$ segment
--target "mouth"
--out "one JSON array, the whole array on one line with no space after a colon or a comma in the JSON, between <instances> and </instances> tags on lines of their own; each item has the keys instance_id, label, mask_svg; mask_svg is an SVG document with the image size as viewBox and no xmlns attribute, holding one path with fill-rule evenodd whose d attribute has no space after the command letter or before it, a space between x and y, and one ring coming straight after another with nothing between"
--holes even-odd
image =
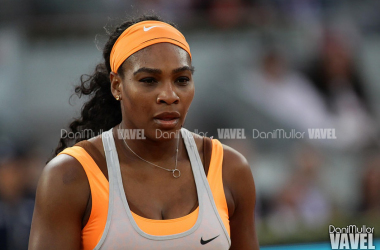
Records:
<instances>
[{"instance_id":1,"label":"mouth","mask_svg":"<svg viewBox=\"0 0 380 250\"><path fill-rule=\"evenodd\" d=\"M180 117L180 113L178 112L164 112L154 116L154 121L158 126L162 128L169 129L173 128L179 123Z\"/></svg>"}]
</instances>

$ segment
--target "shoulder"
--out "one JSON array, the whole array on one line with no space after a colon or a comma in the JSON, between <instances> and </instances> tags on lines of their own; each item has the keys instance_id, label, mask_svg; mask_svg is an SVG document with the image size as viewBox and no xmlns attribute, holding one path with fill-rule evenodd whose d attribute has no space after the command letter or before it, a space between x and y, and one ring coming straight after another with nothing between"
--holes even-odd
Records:
<instances>
[{"instance_id":1,"label":"shoulder","mask_svg":"<svg viewBox=\"0 0 380 250\"><path fill-rule=\"evenodd\" d=\"M70 249L75 249L80 242L80 233L82 226L82 220L90 194L90 190L86 175L80 163L73 157L65 154L61 154L52 159L45 167L40 178L37 189L36 200L31 228L29 245L31 249L52 249L63 245Z\"/></svg>"},{"instance_id":2,"label":"shoulder","mask_svg":"<svg viewBox=\"0 0 380 250\"><path fill-rule=\"evenodd\" d=\"M65 154L61 154L52 159L44 168L40 178L37 192L42 199L47 199L54 197L58 199L66 195L70 196L71 195L77 196L83 194L86 196L86 193L89 192L89 186L86 174L82 166L77 159L69 155Z\"/></svg>"},{"instance_id":3,"label":"shoulder","mask_svg":"<svg viewBox=\"0 0 380 250\"><path fill-rule=\"evenodd\" d=\"M42 177L48 177L58 179L63 183L68 184L78 181L82 178L85 173L79 161L75 158L67 154L60 154L53 158L45 167L42 173Z\"/></svg>"},{"instance_id":4,"label":"shoulder","mask_svg":"<svg viewBox=\"0 0 380 250\"><path fill-rule=\"evenodd\" d=\"M226 194L226 198L230 197L233 208L236 208L240 203L248 201L255 203L256 196L253 177L250 166L246 158L240 153L236 150L226 145L222 144L223 148L223 156L222 173L223 183L225 187Z\"/></svg>"},{"instance_id":5,"label":"shoulder","mask_svg":"<svg viewBox=\"0 0 380 250\"><path fill-rule=\"evenodd\" d=\"M225 167L227 171L230 171L238 173L242 172L246 173L247 172L251 173L250 168L250 166L246 158L239 152L231 147L224 144L222 144L223 150L223 167Z\"/></svg>"},{"instance_id":6,"label":"shoulder","mask_svg":"<svg viewBox=\"0 0 380 250\"><path fill-rule=\"evenodd\" d=\"M240 153L234 149L226 145L223 145L223 169L222 171L223 181L227 202L233 203L229 207L229 219L230 223L232 244L231 245L231 249L259 249L255 226L255 213L256 195L254 182L250 167L245 157Z\"/></svg>"},{"instance_id":7,"label":"shoulder","mask_svg":"<svg viewBox=\"0 0 380 250\"><path fill-rule=\"evenodd\" d=\"M36 202L41 211L44 211L46 215L60 211L63 213L70 212L65 210L65 208L72 211L69 213L76 212L82 213L86 207L87 202L90 195L90 188L87 176L81 164L73 157L65 154L61 154L52 159L45 167L43 170L38 184L36 196Z\"/></svg>"}]
</instances>

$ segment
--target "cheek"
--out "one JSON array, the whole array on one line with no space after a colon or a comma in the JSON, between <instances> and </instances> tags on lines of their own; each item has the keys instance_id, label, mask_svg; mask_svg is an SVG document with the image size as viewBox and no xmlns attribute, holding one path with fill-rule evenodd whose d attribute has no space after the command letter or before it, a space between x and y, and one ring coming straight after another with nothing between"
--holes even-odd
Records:
<instances>
[{"instance_id":1,"label":"cheek","mask_svg":"<svg viewBox=\"0 0 380 250\"><path fill-rule=\"evenodd\" d=\"M152 103L152 97L149 93L145 93L143 94L134 87L132 86L128 86L128 87L123 89L123 104L125 111L125 113L127 116L136 118L143 117L143 114L150 113L151 113Z\"/></svg>"},{"instance_id":2,"label":"cheek","mask_svg":"<svg viewBox=\"0 0 380 250\"><path fill-rule=\"evenodd\" d=\"M145 98L141 97L141 94L140 96L136 96L136 98L132 98L128 100L127 105L128 112L129 112L135 116L136 117L138 117L151 112L152 105L152 101L149 100Z\"/></svg>"},{"instance_id":3,"label":"cheek","mask_svg":"<svg viewBox=\"0 0 380 250\"><path fill-rule=\"evenodd\" d=\"M183 101L184 101L187 108L189 107L194 97L195 92L194 85L192 85L191 88L188 89L183 95Z\"/></svg>"}]
</instances>

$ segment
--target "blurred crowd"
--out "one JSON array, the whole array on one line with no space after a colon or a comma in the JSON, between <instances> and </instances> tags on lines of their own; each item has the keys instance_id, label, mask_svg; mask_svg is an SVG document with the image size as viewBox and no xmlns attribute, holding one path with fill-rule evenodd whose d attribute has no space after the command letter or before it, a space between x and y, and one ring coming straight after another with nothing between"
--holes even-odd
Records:
<instances>
[{"instance_id":1,"label":"blurred crowd","mask_svg":"<svg viewBox=\"0 0 380 250\"><path fill-rule=\"evenodd\" d=\"M359 2L353 0L339 1L319 0L196 0L173 1L169 0L114 0L110 1L104 0L84 0L79 3L75 2L54 0L21 0L17 1L1 0L2 7L0 11L0 21L6 22L22 23L33 31L50 32L52 28L59 32L78 29L83 32L92 28L98 28L98 24L103 24L107 18L125 17L125 15L138 15L144 13L155 13L178 24L183 28L205 29L210 28L223 30L234 29L241 27L255 27L259 29L269 29L276 25L291 26L296 25L309 29L313 29L333 16L337 14L339 19L342 14L349 14L366 31L373 31L379 28L380 24L376 9L380 6L377 1L364 0ZM84 18L88 22L73 22Z\"/></svg>"},{"instance_id":2,"label":"blurred crowd","mask_svg":"<svg viewBox=\"0 0 380 250\"><path fill-rule=\"evenodd\" d=\"M292 68L283 54L275 49L269 49L263 53L258 66L248 73L241 89L242 96L253 105L260 107L276 120L300 131L306 131L310 128L335 128L339 140L333 141L333 146L348 149L357 149L378 144L378 124L376 124L376 117L368 95L368 87L359 72L355 58L346 41L349 37L342 37L325 31L321 38L320 49L315 52L316 56L309 64L300 69Z\"/></svg>"},{"instance_id":3,"label":"blurred crowd","mask_svg":"<svg viewBox=\"0 0 380 250\"><path fill-rule=\"evenodd\" d=\"M27 249L31 222L33 213L36 188L37 182L45 162L40 153L32 147L24 148L32 145L21 145L2 137L0 149L0 249Z\"/></svg>"},{"instance_id":4,"label":"blurred crowd","mask_svg":"<svg viewBox=\"0 0 380 250\"><path fill-rule=\"evenodd\" d=\"M355 223L357 218L367 218L371 221L380 221L380 179L379 110L371 87L379 84L380 74L375 78L377 82L370 82L364 73L361 57L363 40L370 36L380 35L379 3L374 1L282 0L194 0L172 1L167 0L121 1L87 0L76 2L51 0L13 1L2 0L0 12L0 27L23 23L27 33L33 36L34 32L44 37L56 32L89 32L102 26L109 16L125 16L125 14L156 13L168 20L173 21L196 37L197 32L209 30L216 35L231 31L257 32L261 42L259 52L251 55L248 63L230 62L241 66L238 72L218 72L222 81L232 75L235 81L226 94L216 83L209 83L215 90L212 98L219 98L221 104L218 108L209 98L203 98L191 108L206 115L198 115L199 120L189 124L190 128L201 128L200 124L208 124L203 131L213 131L224 126L252 128L253 124L258 126L291 129L307 132L311 128L334 128L337 140L271 140L267 149L261 141L249 140L242 141L220 140L245 154L251 165L257 188L257 213L258 233L267 245L301 232L323 228L323 238L327 233L327 225L338 218L346 217L346 224ZM23 141L15 140L0 127L0 249L26 249L28 240L38 178L52 149L50 145L32 144L27 138ZM295 32L293 41L279 39L281 32ZM231 108L246 106L240 117L238 110ZM85 17L89 22L72 22ZM0 67L3 53L0 39ZM273 238L264 238L265 234ZM9 108L1 105L0 109Z\"/></svg>"}]
</instances>

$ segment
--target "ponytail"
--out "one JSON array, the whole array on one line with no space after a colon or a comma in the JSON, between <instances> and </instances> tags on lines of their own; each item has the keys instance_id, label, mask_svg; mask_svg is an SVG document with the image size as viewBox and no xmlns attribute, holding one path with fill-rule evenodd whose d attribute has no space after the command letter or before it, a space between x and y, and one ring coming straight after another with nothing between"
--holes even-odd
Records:
<instances>
[{"instance_id":1,"label":"ponytail","mask_svg":"<svg viewBox=\"0 0 380 250\"><path fill-rule=\"evenodd\" d=\"M80 79L80 85L75 87L75 94L80 98L84 95L92 98L84 104L81 110L81 116L69 124L69 131L64 133L60 139L57 147L52 158L54 157L66 148L80 141L89 139L93 136L99 134L103 131L107 131L121 122L122 118L120 102L115 100L115 99L111 92L111 85L109 77L111 71L110 64L110 54L113 46L119 36L130 26L139 22L150 20L162 21L159 17L155 16L144 16L124 22L113 31L103 49L103 54L104 62L97 65L95 71L92 75L82 75ZM73 134L81 134L78 138L67 137L68 133ZM120 67L117 73L123 76L122 67Z\"/></svg>"}]
</instances>

